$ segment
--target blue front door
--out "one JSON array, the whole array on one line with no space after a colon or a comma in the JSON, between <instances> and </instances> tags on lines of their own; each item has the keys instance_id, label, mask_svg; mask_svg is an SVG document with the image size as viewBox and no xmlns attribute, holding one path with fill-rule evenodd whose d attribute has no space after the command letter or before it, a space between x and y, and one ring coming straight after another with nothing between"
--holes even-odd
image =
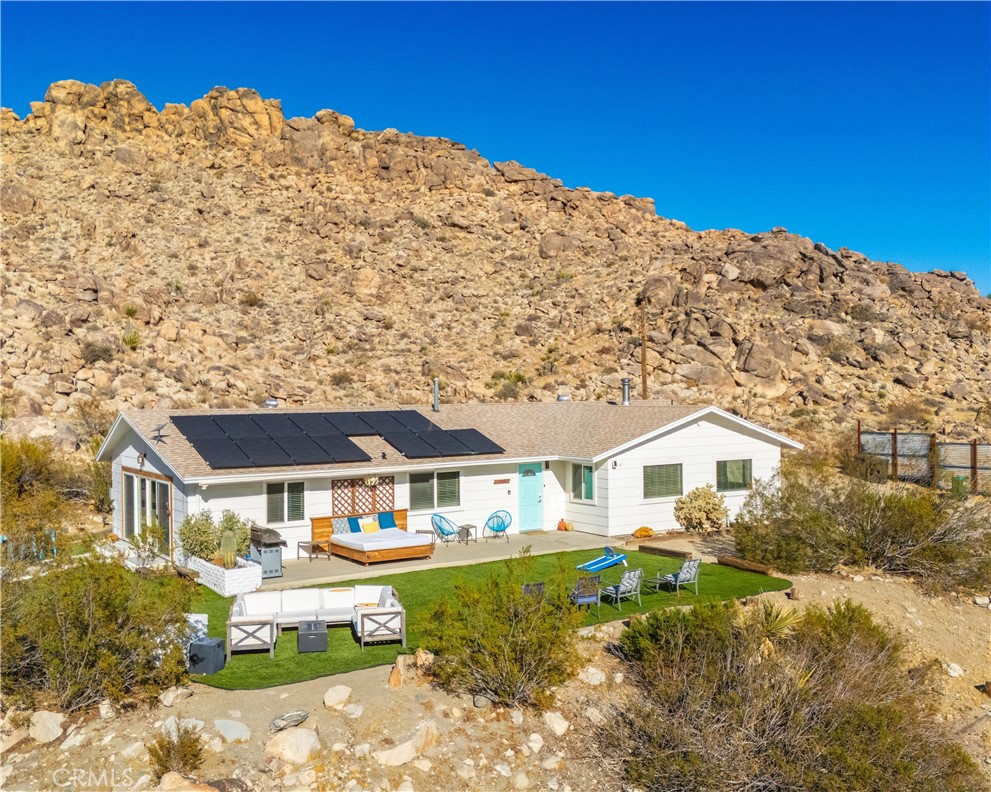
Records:
<instances>
[{"instance_id":1,"label":"blue front door","mask_svg":"<svg viewBox=\"0 0 991 792\"><path fill-rule=\"evenodd\" d=\"M519 464L519 530L522 532L542 530L543 526L542 515L542 464Z\"/></svg>"}]
</instances>

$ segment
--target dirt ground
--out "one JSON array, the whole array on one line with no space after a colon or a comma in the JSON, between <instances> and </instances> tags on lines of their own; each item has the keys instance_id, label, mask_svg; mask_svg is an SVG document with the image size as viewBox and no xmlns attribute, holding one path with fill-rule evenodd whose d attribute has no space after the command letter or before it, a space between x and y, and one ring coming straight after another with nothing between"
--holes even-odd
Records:
<instances>
[{"instance_id":1,"label":"dirt ground","mask_svg":"<svg viewBox=\"0 0 991 792\"><path fill-rule=\"evenodd\" d=\"M423 684L408 683L397 689L388 685L390 667L375 668L272 689L228 692L193 683L193 696L171 708L158 706L119 713L106 721L91 716L67 720L65 736L44 746L27 739L14 742L4 754L1 788L12 790L131 790L152 788L145 747L170 715L199 720L208 746L206 763L196 775L200 780L233 779L216 785L227 790L469 790L621 790L622 783L591 751L587 733L601 725L603 703L633 694L617 659L604 649L623 629L619 620L587 631L582 646L594 675L559 688L556 707L570 726L561 736L539 714L475 707L471 698L451 696ZM852 569L844 574L791 576L800 599L787 601L783 592L764 596L801 607L849 598L866 606L880 619L904 635L913 661L937 660L942 667L932 691L942 717L991 778L991 700L975 687L991 679L991 612L964 598L926 596L913 583ZM317 730L321 745L319 759L295 767L264 756L272 719L297 708L310 713L302 727ZM374 755L431 730L437 733L414 760L397 767L383 766ZM667 539L666 546L692 550L706 560L733 549L731 537L699 538ZM351 687L347 711L329 710L323 706L323 693L336 684ZM245 742L226 743L219 735L218 718L236 721L251 731Z\"/></svg>"}]
</instances>

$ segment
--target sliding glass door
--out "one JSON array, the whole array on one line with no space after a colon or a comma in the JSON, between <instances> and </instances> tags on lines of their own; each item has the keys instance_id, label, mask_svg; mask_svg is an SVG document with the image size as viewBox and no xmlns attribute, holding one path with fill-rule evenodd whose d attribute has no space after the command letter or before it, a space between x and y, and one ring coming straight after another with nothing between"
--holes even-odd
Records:
<instances>
[{"instance_id":1,"label":"sliding glass door","mask_svg":"<svg viewBox=\"0 0 991 792\"><path fill-rule=\"evenodd\" d=\"M162 533L159 550L166 553L171 545L171 486L169 482L132 473L125 473L123 474L122 521L123 538L129 542L149 526L158 526Z\"/></svg>"}]
</instances>

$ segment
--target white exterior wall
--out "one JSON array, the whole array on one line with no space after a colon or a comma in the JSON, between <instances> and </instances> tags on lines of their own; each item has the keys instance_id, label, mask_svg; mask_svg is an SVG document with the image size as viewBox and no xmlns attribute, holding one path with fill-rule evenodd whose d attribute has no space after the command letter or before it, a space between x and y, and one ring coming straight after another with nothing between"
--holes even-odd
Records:
<instances>
[{"instance_id":1,"label":"white exterior wall","mask_svg":"<svg viewBox=\"0 0 991 792\"><path fill-rule=\"evenodd\" d=\"M179 526L187 514L188 487L173 475L171 470L156 452L153 443L149 444L142 439L129 427L120 442L112 461L111 494L113 504L112 519L112 532L121 538L124 534L122 503L122 491L124 468L139 476L143 473L155 474L166 477L171 483L171 497L170 509L172 517L172 533L174 542ZM142 452L145 456L143 462L139 462L139 456Z\"/></svg>"},{"instance_id":2,"label":"white exterior wall","mask_svg":"<svg viewBox=\"0 0 991 792\"><path fill-rule=\"evenodd\" d=\"M682 463L683 493L707 484L716 484L716 462L721 460L752 459L752 479L768 478L780 464L780 447L754 431L717 416L710 416L702 420L639 445L622 453L603 463L609 479L608 500L608 535L630 534L643 524L659 532L680 529L673 516L675 497L647 501L643 497L643 468L647 465ZM733 518L745 499L748 491L722 493Z\"/></svg>"},{"instance_id":3,"label":"white exterior wall","mask_svg":"<svg viewBox=\"0 0 991 792\"><path fill-rule=\"evenodd\" d=\"M311 534L310 518L332 515L331 477L305 480L304 521L276 524L267 523L266 481L232 484L213 484L195 487L195 494L190 500L190 512L209 511L217 518L228 509L259 524L277 529L287 541L286 558L292 558L296 542L308 540ZM459 524L475 524L480 530L489 515L500 508L507 511L514 517L509 533L518 533L519 494L517 465L493 464L460 470L461 505L457 507L411 511L408 515L408 531L431 530L430 517L438 511ZM394 472L380 471L378 475L393 475L395 479L395 509L408 509L410 501L409 486L409 471ZM559 492L559 487L553 475L542 470L544 491ZM543 528L553 527L559 517L557 511L543 510ZM271 481L293 481L293 478L277 479ZM427 468L415 472L432 472ZM496 484L496 480L509 483Z\"/></svg>"},{"instance_id":4,"label":"white exterior wall","mask_svg":"<svg viewBox=\"0 0 991 792\"><path fill-rule=\"evenodd\" d=\"M565 520L572 522L576 531L606 536L611 535L609 528L610 480L607 463L599 463L593 466L593 501L576 500L571 492L572 463L563 463L564 472L564 489L562 496L564 507ZM559 517L554 520L555 527Z\"/></svg>"}]
</instances>

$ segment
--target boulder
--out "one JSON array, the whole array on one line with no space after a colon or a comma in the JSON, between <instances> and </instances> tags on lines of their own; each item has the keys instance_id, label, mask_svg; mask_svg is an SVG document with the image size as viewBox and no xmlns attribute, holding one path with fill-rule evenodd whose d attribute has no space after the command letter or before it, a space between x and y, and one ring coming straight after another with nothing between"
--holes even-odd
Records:
<instances>
[{"instance_id":1,"label":"boulder","mask_svg":"<svg viewBox=\"0 0 991 792\"><path fill-rule=\"evenodd\" d=\"M297 726L307 720L309 713L305 710L294 710L274 719L270 723L270 731L277 732L292 727Z\"/></svg>"},{"instance_id":2,"label":"boulder","mask_svg":"<svg viewBox=\"0 0 991 792\"><path fill-rule=\"evenodd\" d=\"M217 719L213 721L215 728L227 743L247 742L251 736L251 731L246 725L236 720L224 719Z\"/></svg>"},{"instance_id":3,"label":"boulder","mask_svg":"<svg viewBox=\"0 0 991 792\"><path fill-rule=\"evenodd\" d=\"M63 733L62 724L66 717L61 713L46 711L39 711L32 714L29 726L29 736L38 743L46 743L51 742L61 737Z\"/></svg>"},{"instance_id":4,"label":"boulder","mask_svg":"<svg viewBox=\"0 0 991 792\"><path fill-rule=\"evenodd\" d=\"M605 674L599 669L592 666L587 666L579 672L578 677L580 681L592 686L602 685L605 680Z\"/></svg>"},{"instance_id":5,"label":"boulder","mask_svg":"<svg viewBox=\"0 0 991 792\"><path fill-rule=\"evenodd\" d=\"M329 688L325 693L323 699L323 704L326 709L339 711L343 709L352 691L350 687L343 685L339 685Z\"/></svg>"},{"instance_id":6,"label":"boulder","mask_svg":"<svg viewBox=\"0 0 991 792\"><path fill-rule=\"evenodd\" d=\"M543 722L558 736L563 736L570 726L569 722L557 711L548 711L543 714Z\"/></svg>"},{"instance_id":7,"label":"boulder","mask_svg":"<svg viewBox=\"0 0 991 792\"><path fill-rule=\"evenodd\" d=\"M159 695L159 699L163 706L168 707L173 707L178 703L192 696L192 691L189 687L183 686L173 686L164 691Z\"/></svg>"},{"instance_id":8,"label":"boulder","mask_svg":"<svg viewBox=\"0 0 991 792\"><path fill-rule=\"evenodd\" d=\"M269 740L265 747L265 755L273 757L289 764L296 765L304 764L316 756L320 749L320 740L315 730L296 727L289 727L281 731Z\"/></svg>"}]
</instances>

